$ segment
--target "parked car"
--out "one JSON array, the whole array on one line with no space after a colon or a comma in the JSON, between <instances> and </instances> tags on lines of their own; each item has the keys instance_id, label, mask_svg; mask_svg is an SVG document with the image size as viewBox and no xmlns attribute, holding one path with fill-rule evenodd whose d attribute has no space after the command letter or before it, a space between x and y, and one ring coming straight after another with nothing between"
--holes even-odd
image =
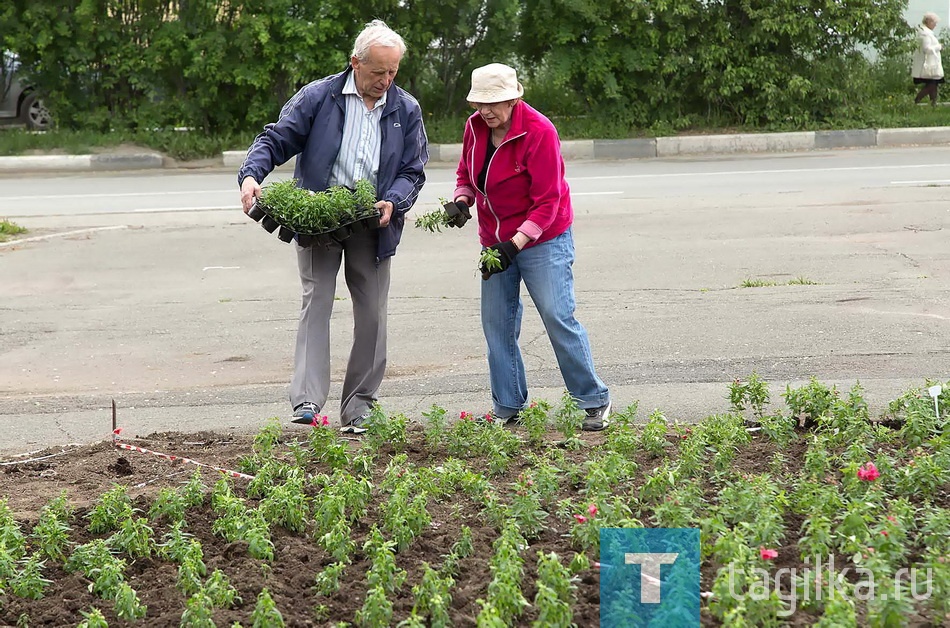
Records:
<instances>
[{"instance_id":1,"label":"parked car","mask_svg":"<svg viewBox=\"0 0 950 628\"><path fill-rule=\"evenodd\" d=\"M33 130L48 130L52 125L52 116L33 87L18 74L20 64L15 54L4 51L0 71L0 123L20 123Z\"/></svg>"}]
</instances>

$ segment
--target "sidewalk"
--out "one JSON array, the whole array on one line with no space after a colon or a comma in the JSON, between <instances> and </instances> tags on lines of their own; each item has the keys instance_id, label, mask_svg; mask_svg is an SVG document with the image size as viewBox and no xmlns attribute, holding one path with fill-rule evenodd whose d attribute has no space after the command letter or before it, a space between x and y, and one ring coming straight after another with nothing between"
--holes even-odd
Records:
<instances>
[{"instance_id":1,"label":"sidewalk","mask_svg":"<svg viewBox=\"0 0 950 628\"><path fill-rule=\"evenodd\" d=\"M562 154L566 160L599 160L665 158L669 157L803 151L852 148L939 145L950 144L950 127L930 127L926 128L866 129L835 131L685 136L615 140L572 140L562 142ZM106 171L174 168L182 165L156 152L86 155L0 156L0 172L75 171ZM460 156L461 144L429 144L430 162L456 163ZM244 159L245 151L225 151L217 159L207 160L211 166L238 168ZM284 166L293 166L293 160Z\"/></svg>"}]
</instances>

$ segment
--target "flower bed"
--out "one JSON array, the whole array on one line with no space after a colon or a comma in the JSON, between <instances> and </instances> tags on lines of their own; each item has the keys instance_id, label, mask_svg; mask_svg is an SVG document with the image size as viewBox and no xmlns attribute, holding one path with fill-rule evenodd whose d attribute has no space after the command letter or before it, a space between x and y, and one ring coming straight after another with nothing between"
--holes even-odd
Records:
<instances>
[{"instance_id":1,"label":"flower bed","mask_svg":"<svg viewBox=\"0 0 950 628\"><path fill-rule=\"evenodd\" d=\"M332 242L341 242L354 233L379 227L380 212L375 208L376 192L371 183L364 179L357 181L354 191L338 185L321 192L313 192L299 187L295 178L266 185L248 215L271 233L276 231L280 240L287 242L295 240L302 246L310 246L314 244L326 245Z\"/></svg>"},{"instance_id":2,"label":"flower bed","mask_svg":"<svg viewBox=\"0 0 950 628\"><path fill-rule=\"evenodd\" d=\"M111 443L76 448L61 455L4 465L0 480L0 624L77 625L87 615L117 625L300 625L419 626L598 625L600 609L599 534L600 528L700 528L703 625L754 626L800 625L851 626L942 625L950 612L950 437L945 406L950 394L932 397L915 390L892 402L885 425L870 418L859 387L844 395L817 382L786 392L783 412L767 413L768 385L754 377L730 387L732 411L689 424L671 422L658 410L638 420L635 405L614 416L610 429L597 435L578 432L582 416L568 396L553 407L540 401L523 413L523 427L512 430L467 413L456 419L435 405L415 421L375 409L371 431L357 442L321 424L305 429L268 420L256 436L244 438L206 433L153 435L137 444L168 457L116 450ZM191 463L195 461L254 477L250 480ZM867 578L878 583L877 594L867 595Z\"/></svg>"}]
</instances>

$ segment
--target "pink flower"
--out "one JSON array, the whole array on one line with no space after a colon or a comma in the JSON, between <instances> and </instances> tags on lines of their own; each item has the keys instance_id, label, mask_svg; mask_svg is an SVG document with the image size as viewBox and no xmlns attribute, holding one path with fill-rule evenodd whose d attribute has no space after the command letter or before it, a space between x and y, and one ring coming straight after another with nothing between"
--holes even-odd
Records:
<instances>
[{"instance_id":1,"label":"pink flower","mask_svg":"<svg viewBox=\"0 0 950 628\"><path fill-rule=\"evenodd\" d=\"M880 531L881 535L882 535L886 537L889 535L887 531L886 530L882 530Z\"/></svg>"},{"instance_id":2,"label":"pink flower","mask_svg":"<svg viewBox=\"0 0 950 628\"><path fill-rule=\"evenodd\" d=\"M763 547L760 547L759 551L761 559L766 560L771 560L777 558L778 554L776 550L772 549L768 549Z\"/></svg>"},{"instance_id":3,"label":"pink flower","mask_svg":"<svg viewBox=\"0 0 950 628\"><path fill-rule=\"evenodd\" d=\"M598 511L598 509L596 505L592 504L588 507L588 512L591 517L593 517L597 515Z\"/></svg>"},{"instance_id":4,"label":"pink flower","mask_svg":"<svg viewBox=\"0 0 950 628\"><path fill-rule=\"evenodd\" d=\"M329 426L329 421L327 415L314 415L312 419L311 426L315 428L323 426L324 427Z\"/></svg>"},{"instance_id":5,"label":"pink flower","mask_svg":"<svg viewBox=\"0 0 950 628\"><path fill-rule=\"evenodd\" d=\"M471 413L464 411L463 410L460 414L460 419L465 420L473 420L475 416Z\"/></svg>"},{"instance_id":6,"label":"pink flower","mask_svg":"<svg viewBox=\"0 0 950 628\"><path fill-rule=\"evenodd\" d=\"M897 523L897 519L893 516L891 515L889 515L885 518L892 523Z\"/></svg>"},{"instance_id":7,"label":"pink flower","mask_svg":"<svg viewBox=\"0 0 950 628\"><path fill-rule=\"evenodd\" d=\"M494 420L491 414L492 413L486 413L484 416L485 421L489 423L493 423Z\"/></svg>"},{"instance_id":8,"label":"pink flower","mask_svg":"<svg viewBox=\"0 0 950 628\"><path fill-rule=\"evenodd\" d=\"M873 462L867 462L858 469L857 474L858 479L865 481L872 482L879 478L880 474Z\"/></svg>"},{"instance_id":9,"label":"pink flower","mask_svg":"<svg viewBox=\"0 0 950 628\"><path fill-rule=\"evenodd\" d=\"M583 524L587 522L587 518L584 516L579 514L575 514L574 517L577 522L581 524Z\"/></svg>"}]
</instances>

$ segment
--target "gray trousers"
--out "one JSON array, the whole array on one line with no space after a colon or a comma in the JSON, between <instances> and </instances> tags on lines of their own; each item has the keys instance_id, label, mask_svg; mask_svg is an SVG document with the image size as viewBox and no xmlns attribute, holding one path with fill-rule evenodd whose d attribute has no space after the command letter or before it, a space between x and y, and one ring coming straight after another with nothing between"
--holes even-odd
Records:
<instances>
[{"instance_id":1,"label":"gray trousers","mask_svg":"<svg viewBox=\"0 0 950 628\"><path fill-rule=\"evenodd\" d=\"M302 248L297 246L299 272L303 291L302 304L295 349L294 372L290 387L290 400L293 407L305 402L312 402L322 409L328 399L330 380L330 321L334 300L337 276L342 260L344 267L344 277L352 299L354 324L353 339L342 390L340 420L343 425L368 412L375 400L386 369L388 295L390 284L390 258L376 263L377 235L373 230L351 235L340 244Z\"/></svg>"}]
</instances>

